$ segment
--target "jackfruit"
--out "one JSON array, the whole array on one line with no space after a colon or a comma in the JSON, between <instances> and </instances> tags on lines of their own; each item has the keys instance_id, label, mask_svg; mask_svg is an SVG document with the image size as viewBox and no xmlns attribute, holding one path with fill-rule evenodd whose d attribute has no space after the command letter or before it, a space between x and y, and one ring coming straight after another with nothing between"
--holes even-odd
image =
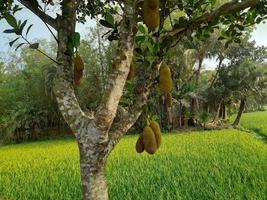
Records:
<instances>
[{"instance_id":1,"label":"jackfruit","mask_svg":"<svg viewBox=\"0 0 267 200\"><path fill-rule=\"evenodd\" d=\"M79 85L83 76L84 64L83 60L82 59L78 54L74 59L74 83L75 85Z\"/></svg>"},{"instance_id":2,"label":"jackfruit","mask_svg":"<svg viewBox=\"0 0 267 200\"><path fill-rule=\"evenodd\" d=\"M172 95L169 91L167 94L166 92L165 99L167 107L171 107L172 105Z\"/></svg>"},{"instance_id":3,"label":"jackfruit","mask_svg":"<svg viewBox=\"0 0 267 200\"><path fill-rule=\"evenodd\" d=\"M159 27L160 23L159 3L159 0L144 0L143 7L143 11L142 9L143 15L143 20L147 27L148 27L149 31L153 31L156 30L157 27Z\"/></svg>"},{"instance_id":4,"label":"jackfruit","mask_svg":"<svg viewBox=\"0 0 267 200\"><path fill-rule=\"evenodd\" d=\"M142 153L144 150L143 136L141 135L138 139L136 143L136 150L138 153Z\"/></svg>"},{"instance_id":5,"label":"jackfruit","mask_svg":"<svg viewBox=\"0 0 267 200\"><path fill-rule=\"evenodd\" d=\"M82 59L78 54L74 59L74 65L75 69L79 71L84 69L84 63Z\"/></svg>"},{"instance_id":6,"label":"jackfruit","mask_svg":"<svg viewBox=\"0 0 267 200\"><path fill-rule=\"evenodd\" d=\"M161 130L159 125L156 121L152 121L150 124L150 126L152 129L154 133L157 144L157 149L160 147L162 139L161 138Z\"/></svg>"},{"instance_id":7,"label":"jackfruit","mask_svg":"<svg viewBox=\"0 0 267 200\"><path fill-rule=\"evenodd\" d=\"M77 71L78 70L74 70L74 81L75 85L80 85L82 77L83 77L83 70Z\"/></svg>"},{"instance_id":8,"label":"jackfruit","mask_svg":"<svg viewBox=\"0 0 267 200\"><path fill-rule=\"evenodd\" d=\"M147 153L152 154L154 154L156 152L157 148L157 144L156 140L155 135L151 127L147 126L146 126L143 131L143 137L144 149L145 149Z\"/></svg>"},{"instance_id":9,"label":"jackfruit","mask_svg":"<svg viewBox=\"0 0 267 200\"><path fill-rule=\"evenodd\" d=\"M165 64L163 64L160 69L159 72L159 87L162 93L166 94L171 91L173 83L171 76L171 72L169 66Z\"/></svg>"},{"instance_id":10,"label":"jackfruit","mask_svg":"<svg viewBox=\"0 0 267 200\"><path fill-rule=\"evenodd\" d=\"M130 70L128 76L127 75L127 80L132 80L135 74L136 67L135 63L132 62L130 66Z\"/></svg>"}]
</instances>

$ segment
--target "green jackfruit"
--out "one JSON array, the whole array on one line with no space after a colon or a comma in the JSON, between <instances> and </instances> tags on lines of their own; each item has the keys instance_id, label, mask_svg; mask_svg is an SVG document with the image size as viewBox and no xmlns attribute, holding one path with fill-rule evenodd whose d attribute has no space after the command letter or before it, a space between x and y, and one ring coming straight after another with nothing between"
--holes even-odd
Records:
<instances>
[{"instance_id":1,"label":"green jackfruit","mask_svg":"<svg viewBox=\"0 0 267 200\"><path fill-rule=\"evenodd\" d=\"M157 144L156 140L155 135L151 127L147 126L146 126L143 131L143 139L144 147L147 153L152 154L154 154L156 152L157 148Z\"/></svg>"},{"instance_id":2,"label":"green jackfruit","mask_svg":"<svg viewBox=\"0 0 267 200\"><path fill-rule=\"evenodd\" d=\"M149 31L153 31L157 29L159 27L160 23L159 3L159 0L144 0L142 11L143 13L143 20L147 27L148 27Z\"/></svg>"},{"instance_id":3,"label":"green jackfruit","mask_svg":"<svg viewBox=\"0 0 267 200\"><path fill-rule=\"evenodd\" d=\"M167 107L171 107L172 105L172 94L169 92L168 92L165 97Z\"/></svg>"},{"instance_id":4,"label":"green jackfruit","mask_svg":"<svg viewBox=\"0 0 267 200\"><path fill-rule=\"evenodd\" d=\"M142 135L140 136L139 137L136 143L136 150L138 153L142 153L144 150L143 136Z\"/></svg>"},{"instance_id":5,"label":"green jackfruit","mask_svg":"<svg viewBox=\"0 0 267 200\"><path fill-rule=\"evenodd\" d=\"M165 64L162 64L162 65L159 71L159 87L162 93L166 94L172 90L173 82L171 76L171 72L169 66Z\"/></svg>"},{"instance_id":6,"label":"green jackfruit","mask_svg":"<svg viewBox=\"0 0 267 200\"><path fill-rule=\"evenodd\" d=\"M157 149L160 147L162 139L161 136L161 130L159 125L156 121L152 121L150 124L150 126L152 129L154 133L157 144Z\"/></svg>"}]
</instances>

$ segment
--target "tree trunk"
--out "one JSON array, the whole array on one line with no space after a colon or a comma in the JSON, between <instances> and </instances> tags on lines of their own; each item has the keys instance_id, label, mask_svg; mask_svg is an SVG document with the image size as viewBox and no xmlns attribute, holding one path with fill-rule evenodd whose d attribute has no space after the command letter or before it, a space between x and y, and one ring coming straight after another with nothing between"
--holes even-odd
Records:
<instances>
[{"instance_id":1,"label":"tree trunk","mask_svg":"<svg viewBox=\"0 0 267 200\"><path fill-rule=\"evenodd\" d=\"M221 106L221 102L223 101L220 101L220 104L219 102L217 110L212 121L213 122L217 121L217 120L219 117Z\"/></svg>"},{"instance_id":2,"label":"tree trunk","mask_svg":"<svg viewBox=\"0 0 267 200\"><path fill-rule=\"evenodd\" d=\"M96 17L97 21L96 26L97 39L98 43L98 47L99 61L101 68L101 94L103 93L104 89L106 82L105 84L106 77L105 70L106 72L105 67L103 62L104 60L102 50L102 46L101 37L100 30L99 21L98 17Z\"/></svg>"},{"instance_id":3,"label":"tree trunk","mask_svg":"<svg viewBox=\"0 0 267 200\"><path fill-rule=\"evenodd\" d=\"M179 128L182 128L182 104L180 101L179 106Z\"/></svg>"},{"instance_id":4,"label":"tree trunk","mask_svg":"<svg viewBox=\"0 0 267 200\"><path fill-rule=\"evenodd\" d=\"M224 102L224 108L223 119L227 119L228 114L227 113L227 107Z\"/></svg>"},{"instance_id":5,"label":"tree trunk","mask_svg":"<svg viewBox=\"0 0 267 200\"><path fill-rule=\"evenodd\" d=\"M99 148L95 149L89 150L90 148L86 141L85 144L83 144L79 143L80 157L80 163L81 177L83 193L83 200L108 200L108 189L106 181L105 172L105 159L107 156L107 152L103 154L99 154L98 149Z\"/></svg>"},{"instance_id":6,"label":"tree trunk","mask_svg":"<svg viewBox=\"0 0 267 200\"><path fill-rule=\"evenodd\" d=\"M209 89L212 88L215 82L216 81L219 74L219 70L221 69L222 63L224 59L224 57L223 56L219 56L219 62L218 66L216 70L216 73L213 78L209 87Z\"/></svg>"},{"instance_id":7,"label":"tree trunk","mask_svg":"<svg viewBox=\"0 0 267 200\"><path fill-rule=\"evenodd\" d=\"M196 81L195 85L196 89L195 88L196 92L195 91L196 95L192 100L191 105L191 116L189 120L190 121L190 125L195 126L196 126L196 121L195 117L196 119L197 110L199 106L198 98L199 92L200 73L202 67L203 59L201 56L199 59L199 63L198 68L196 74Z\"/></svg>"},{"instance_id":8,"label":"tree trunk","mask_svg":"<svg viewBox=\"0 0 267 200\"><path fill-rule=\"evenodd\" d=\"M244 98L241 98L241 100L239 110L235 120L233 124L231 125L235 126L239 125L241 117L245 108L246 100L245 96Z\"/></svg>"},{"instance_id":9,"label":"tree trunk","mask_svg":"<svg viewBox=\"0 0 267 200\"><path fill-rule=\"evenodd\" d=\"M86 170L82 171L82 176L83 194L83 200L108 200L108 188L106 183L106 179L104 171L104 169L101 169L101 170L93 174L88 175L86 174L88 170Z\"/></svg>"},{"instance_id":10,"label":"tree trunk","mask_svg":"<svg viewBox=\"0 0 267 200\"><path fill-rule=\"evenodd\" d=\"M75 94L73 86L73 51L69 44L69 40L73 35L75 31L76 17L76 10L78 5L76 1L68 0L62 0L62 15L58 20L58 31L57 74L55 78L53 90L57 100L59 108L63 116L75 135L78 142L80 154L80 162L83 196L83 200L108 200L108 192L105 177L105 164L108 156L122 135L130 128L129 122L122 131L116 130L115 134L109 132L117 112L118 104L123 93L123 89L128 75L133 54L135 33L137 32L135 15L136 17L135 9L136 5L131 0L127 0L125 3L123 19L120 24L120 38L118 42L118 51L113 63L113 70L108 79L107 87L103 94L102 99L95 116L90 116L83 112L80 107ZM138 115L133 119L136 120ZM146 97L142 103L146 101Z\"/></svg>"}]
</instances>

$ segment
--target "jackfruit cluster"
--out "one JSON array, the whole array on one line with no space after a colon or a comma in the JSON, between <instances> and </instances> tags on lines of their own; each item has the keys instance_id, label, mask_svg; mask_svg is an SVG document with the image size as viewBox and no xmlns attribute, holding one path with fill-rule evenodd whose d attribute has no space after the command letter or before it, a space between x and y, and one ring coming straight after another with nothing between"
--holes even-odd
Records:
<instances>
[{"instance_id":1,"label":"jackfruit cluster","mask_svg":"<svg viewBox=\"0 0 267 200\"><path fill-rule=\"evenodd\" d=\"M160 91L164 94L166 105L169 107L171 107L172 103L172 97L171 92L173 85L173 80L172 80L170 67L167 64L163 63L159 71L159 85Z\"/></svg>"},{"instance_id":2,"label":"jackfruit cluster","mask_svg":"<svg viewBox=\"0 0 267 200\"><path fill-rule=\"evenodd\" d=\"M159 8L160 4L159 0L144 0L142 9L143 15L143 20L146 25L147 26L149 31L154 31L159 27L160 23L160 15Z\"/></svg>"},{"instance_id":3,"label":"jackfruit cluster","mask_svg":"<svg viewBox=\"0 0 267 200\"><path fill-rule=\"evenodd\" d=\"M76 57L74 57L74 84L76 85L80 85L81 80L83 76L84 64L83 60L82 59L79 55L76 55Z\"/></svg>"},{"instance_id":4,"label":"jackfruit cluster","mask_svg":"<svg viewBox=\"0 0 267 200\"><path fill-rule=\"evenodd\" d=\"M148 153L150 154L154 154L160 146L161 144L161 132L159 124L155 121L152 121L149 126L146 126L143 131L143 133L138 139L136 143L136 150L138 153L142 153L144 150Z\"/></svg>"}]
</instances>

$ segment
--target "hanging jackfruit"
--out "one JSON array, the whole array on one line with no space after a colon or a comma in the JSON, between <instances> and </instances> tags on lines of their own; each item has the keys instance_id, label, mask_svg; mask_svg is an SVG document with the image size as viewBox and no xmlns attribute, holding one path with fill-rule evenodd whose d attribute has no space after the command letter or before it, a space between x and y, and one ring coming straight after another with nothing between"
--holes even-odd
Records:
<instances>
[{"instance_id":1,"label":"hanging jackfruit","mask_svg":"<svg viewBox=\"0 0 267 200\"><path fill-rule=\"evenodd\" d=\"M156 152L157 148L157 144L156 140L155 135L151 127L147 126L146 126L143 131L143 137L144 149L145 149L147 153L152 154L154 154Z\"/></svg>"},{"instance_id":2,"label":"hanging jackfruit","mask_svg":"<svg viewBox=\"0 0 267 200\"><path fill-rule=\"evenodd\" d=\"M82 59L78 54L74 59L74 64L75 68L79 71L84 69L84 63Z\"/></svg>"},{"instance_id":3,"label":"hanging jackfruit","mask_svg":"<svg viewBox=\"0 0 267 200\"><path fill-rule=\"evenodd\" d=\"M132 62L130 66L130 70L128 76L127 75L127 80L132 80L135 74L136 68L136 64Z\"/></svg>"},{"instance_id":4,"label":"hanging jackfruit","mask_svg":"<svg viewBox=\"0 0 267 200\"><path fill-rule=\"evenodd\" d=\"M171 107L172 105L172 95L169 91L165 96L165 99L167 107Z\"/></svg>"},{"instance_id":5,"label":"hanging jackfruit","mask_svg":"<svg viewBox=\"0 0 267 200\"><path fill-rule=\"evenodd\" d=\"M74 81L75 85L79 85L83 76L84 64L83 60L82 59L78 54L74 59Z\"/></svg>"},{"instance_id":6,"label":"hanging jackfruit","mask_svg":"<svg viewBox=\"0 0 267 200\"><path fill-rule=\"evenodd\" d=\"M160 147L161 143L161 130L159 125L156 121L152 121L150 124L150 126L152 129L154 133L157 144L157 149Z\"/></svg>"},{"instance_id":7,"label":"hanging jackfruit","mask_svg":"<svg viewBox=\"0 0 267 200\"><path fill-rule=\"evenodd\" d=\"M165 64L162 64L162 65L159 71L159 87L162 93L167 94L169 91L170 93L172 88L173 82L171 76L171 72L169 66Z\"/></svg>"},{"instance_id":8,"label":"hanging jackfruit","mask_svg":"<svg viewBox=\"0 0 267 200\"><path fill-rule=\"evenodd\" d=\"M155 31L158 26L159 28L160 23L160 19L159 6L160 3L159 0L144 0L143 5L142 11L143 13L143 20L147 27L148 27L149 31Z\"/></svg>"},{"instance_id":9,"label":"hanging jackfruit","mask_svg":"<svg viewBox=\"0 0 267 200\"><path fill-rule=\"evenodd\" d=\"M138 153L142 153L144 150L143 135L139 136L139 137L136 143L136 150Z\"/></svg>"}]
</instances>

